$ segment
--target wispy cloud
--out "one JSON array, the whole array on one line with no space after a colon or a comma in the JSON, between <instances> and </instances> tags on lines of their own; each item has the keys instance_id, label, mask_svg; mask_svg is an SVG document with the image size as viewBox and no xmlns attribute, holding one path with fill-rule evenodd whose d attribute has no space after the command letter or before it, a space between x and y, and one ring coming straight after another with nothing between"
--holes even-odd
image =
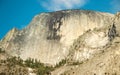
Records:
<instances>
[{"instance_id":1,"label":"wispy cloud","mask_svg":"<svg viewBox=\"0 0 120 75\"><path fill-rule=\"evenodd\" d=\"M89 0L48 0L50 1L46 1L42 2L42 6L48 10L53 11L61 10L66 9L79 8L85 5L88 1Z\"/></svg>"},{"instance_id":2,"label":"wispy cloud","mask_svg":"<svg viewBox=\"0 0 120 75\"><path fill-rule=\"evenodd\" d=\"M115 12L120 11L120 0L112 0L111 4L112 8L112 11Z\"/></svg>"}]
</instances>

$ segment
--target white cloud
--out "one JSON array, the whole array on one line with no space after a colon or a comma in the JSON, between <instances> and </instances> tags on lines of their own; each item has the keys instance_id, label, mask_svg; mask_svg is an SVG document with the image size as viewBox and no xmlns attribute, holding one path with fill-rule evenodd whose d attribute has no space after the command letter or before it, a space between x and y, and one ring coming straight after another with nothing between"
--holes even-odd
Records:
<instances>
[{"instance_id":1,"label":"white cloud","mask_svg":"<svg viewBox=\"0 0 120 75\"><path fill-rule=\"evenodd\" d=\"M113 0L111 3L113 13L114 12L120 11L120 0Z\"/></svg>"},{"instance_id":2,"label":"white cloud","mask_svg":"<svg viewBox=\"0 0 120 75\"><path fill-rule=\"evenodd\" d=\"M53 11L61 10L66 9L79 8L85 5L88 1L89 0L49 0L49 2L45 1L42 3L42 6L48 10Z\"/></svg>"}]
</instances>

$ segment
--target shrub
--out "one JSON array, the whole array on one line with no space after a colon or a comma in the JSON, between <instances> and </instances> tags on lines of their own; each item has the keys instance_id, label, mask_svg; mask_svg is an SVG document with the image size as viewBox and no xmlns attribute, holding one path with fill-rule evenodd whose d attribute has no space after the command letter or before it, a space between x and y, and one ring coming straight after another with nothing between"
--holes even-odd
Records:
<instances>
[{"instance_id":1,"label":"shrub","mask_svg":"<svg viewBox=\"0 0 120 75\"><path fill-rule=\"evenodd\" d=\"M84 62L73 62L72 65L79 65L83 63Z\"/></svg>"},{"instance_id":2,"label":"shrub","mask_svg":"<svg viewBox=\"0 0 120 75\"><path fill-rule=\"evenodd\" d=\"M66 59L61 60L58 64L56 64L55 68L62 66L65 64L66 64L67 60L66 62Z\"/></svg>"}]
</instances>

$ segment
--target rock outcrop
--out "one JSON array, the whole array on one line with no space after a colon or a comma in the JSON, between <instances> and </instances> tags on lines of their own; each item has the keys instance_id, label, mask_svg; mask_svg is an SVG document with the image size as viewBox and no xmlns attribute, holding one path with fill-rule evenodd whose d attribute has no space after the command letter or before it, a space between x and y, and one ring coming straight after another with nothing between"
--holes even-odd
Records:
<instances>
[{"instance_id":1,"label":"rock outcrop","mask_svg":"<svg viewBox=\"0 0 120 75\"><path fill-rule=\"evenodd\" d=\"M35 16L32 21L28 26L21 30L17 30L16 28L12 29L1 41L0 43L0 47L4 50L10 55L15 56L20 56L22 59L33 58L40 60L43 63L51 65L54 65L59 62L63 59L67 59L68 60L68 64L70 64L74 62L80 62L87 61L87 60L95 58L95 56L101 53L101 52L105 52L111 45L111 44L115 38L115 37L119 37L120 33L120 13L115 14L117 15L106 13L93 11L83 10L65 10L63 11L59 11L47 13L42 13Z\"/></svg>"}]
</instances>

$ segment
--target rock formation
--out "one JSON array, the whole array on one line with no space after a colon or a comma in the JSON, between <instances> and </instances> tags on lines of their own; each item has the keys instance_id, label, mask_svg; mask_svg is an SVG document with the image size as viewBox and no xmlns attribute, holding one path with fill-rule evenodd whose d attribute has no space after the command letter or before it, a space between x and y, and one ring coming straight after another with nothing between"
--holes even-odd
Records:
<instances>
[{"instance_id":1,"label":"rock formation","mask_svg":"<svg viewBox=\"0 0 120 75\"><path fill-rule=\"evenodd\" d=\"M61 61L62 59L66 59L67 60L67 64L72 64L76 62L82 63L85 62L85 63L72 69L73 73L71 74L69 69L65 69L62 73L56 72L57 70L53 72L53 75L67 74L72 75L80 75L80 73L83 75L99 75L95 73L99 73L101 75L106 72L112 69L113 68L108 68L110 63L114 62L113 61L109 61L113 59L115 62L119 56L118 57L116 56L120 54L119 48L120 50L119 46L120 38L119 40L120 30L120 13L114 14L93 11L83 10L62 10L64 11L59 11L46 13L42 13L35 16L32 21L28 26L21 30L14 28L10 31L8 33L1 41L0 43L0 47L4 50L10 55L15 56L20 56L22 59L33 58L40 60L42 63L50 65L55 65ZM100 72L96 71L101 65L105 65L103 70L102 68ZM86 69L87 67L85 65L91 66L91 70ZM113 54L114 60L109 54ZM93 65L97 65L97 67L95 66ZM95 63L92 65L90 64ZM116 47L116 48L113 47L117 46ZM64 67L67 68L67 67L68 66ZM82 67L82 69L79 68ZM77 71L77 72L73 72L75 71Z\"/></svg>"}]
</instances>

